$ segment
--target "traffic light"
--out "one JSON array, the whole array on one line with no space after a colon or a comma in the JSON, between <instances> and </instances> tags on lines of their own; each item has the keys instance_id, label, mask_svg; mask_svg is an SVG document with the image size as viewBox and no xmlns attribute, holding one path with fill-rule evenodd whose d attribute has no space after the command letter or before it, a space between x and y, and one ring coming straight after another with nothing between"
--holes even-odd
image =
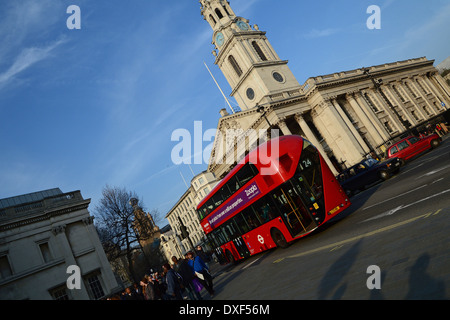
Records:
<instances>
[{"instance_id":1,"label":"traffic light","mask_svg":"<svg viewBox=\"0 0 450 320\"><path fill-rule=\"evenodd\" d=\"M189 237L189 233L186 227L187 226L181 225L181 227L180 227L182 239L185 239Z\"/></svg>"}]
</instances>

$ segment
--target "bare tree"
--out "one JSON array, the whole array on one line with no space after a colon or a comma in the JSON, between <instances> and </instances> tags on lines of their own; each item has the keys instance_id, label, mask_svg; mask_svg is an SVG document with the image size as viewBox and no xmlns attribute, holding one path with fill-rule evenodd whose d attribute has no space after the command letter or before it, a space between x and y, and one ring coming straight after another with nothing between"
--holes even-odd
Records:
<instances>
[{"instance_id":1,"label":"bare tree","mask_svg":"<svg viewBox=\"0 0 450 320\"><path fill-rule=\"evenodd\" d=\"M107 185L102 192L102 197L99 203L95 208L95 214L97 218L97 228L99 231L99 235L109 260L113 261L123 255L125 255L131 276L137 281L138 275L135 273L133 260L136 249L139 245L139 238L134 229L134 210L130 203L130 199L139 197L133 192L127 191L125 188L111 187Z\"/></svg>"}]
</instances>

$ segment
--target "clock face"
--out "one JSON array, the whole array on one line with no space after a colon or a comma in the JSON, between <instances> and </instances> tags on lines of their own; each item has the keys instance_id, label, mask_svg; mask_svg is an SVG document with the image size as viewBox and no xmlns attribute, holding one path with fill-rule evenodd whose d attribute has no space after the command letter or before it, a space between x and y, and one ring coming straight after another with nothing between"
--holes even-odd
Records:
<instances>
[{"instance_id":1,"label":"clock face","mask_svg":"<svg viewBox=\"0 0 450 320\"><path fill-rule=\"evenodd\" d=\"M244 31L248 31L249 30L249 26L244 22L243 21L239 21L238 20L237 25L240 29Z\"/></svg>"},{"instance_id":2,"label":"clock face","mask_svg":"<svg viewBox=\"0 0 450 320\"><path fill-rule=\"evenodd\" d=\"M224 36L220 31L216 36L216 43L218 46L222 46L224 42Z\"/></svg>"}]
</instances>

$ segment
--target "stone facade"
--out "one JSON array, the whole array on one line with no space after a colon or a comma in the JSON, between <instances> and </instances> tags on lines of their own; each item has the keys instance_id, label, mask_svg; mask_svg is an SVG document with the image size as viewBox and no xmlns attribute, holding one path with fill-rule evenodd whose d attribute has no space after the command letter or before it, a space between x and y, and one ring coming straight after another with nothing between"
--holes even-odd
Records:
<instances>
[{"instance_id":1,"label":"stone facade","mask_svg":"<svg viewBox=\"0 0 450 320\"><path fill-rule=\"evenodd\" d=\"M1 200L0 213L0 300L19 300L28 299L35 300L68 299L80 300L99 299L114 293L119 289L116 280L99 239L97 232L93 224L93 218L87 210L91 200L82 198L80 191L62 193L58 188L45 191ZM81 289L68 289L66 282L72 273L67 273L67 268L72 265L79 266L81 273Z\"/></svg>"},{"instance_id":2,"label":"stone facade","mask_svg":"<svg viewBox=\"0 0 450 320\"><path fill-rule=\"evenodd\" d=\"M194 246L203 242L205 234L199 223L196 207L200 202L214 187L217 183L215 176L209 172L202 172L194 177L191 181L190 185L184 194L180 198L170 211L166 214L165 218L167 218L173 231L173 234L168 235L167 239L168 242L166 246L161 246L166 256L171 255L165 251L167 251L185 254L188 251L193 249L191 244ZM191 242L190 244L188 239L181 239L181 223L186 226Z\"/></svg>"},{"instance_id":3,"label":"stone facade","mask_svg":"<svg viewBox=\"0 0 450 320\"><path fill-rule=\"evenodd\" d=\"M341 170L358 162L368 155L380 156L393 139L416 128L447 111L450 104L450 88L433 65L434 61L424 57L374 66L309 78L304 84L300 85L288 67L288 62L278 56L265 35L257 25L250 26L249 20L235 15L227 0L201 0L201 13L213 30L212 43L214 47L215 64L220 68L231 86L231 95L239 104L241 111L232 114L222 111L208 169L220 180L251 150L270 136L260 134L277 128L281 135L297 134L302 135L317 147L335 174Z\"/></svg>"}]
</instances>

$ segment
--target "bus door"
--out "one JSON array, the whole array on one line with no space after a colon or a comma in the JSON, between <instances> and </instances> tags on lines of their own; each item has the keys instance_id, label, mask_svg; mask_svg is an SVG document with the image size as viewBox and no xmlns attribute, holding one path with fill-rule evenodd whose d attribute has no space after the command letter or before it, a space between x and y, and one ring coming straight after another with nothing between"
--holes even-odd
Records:
<instances>
[{"instance_id":1,"label":"bus door","mask_svg":"<svg viewBox=\"0 0 450 320\"><path fill-rule=\"evenodd\" d=\"M242 237L239 233L233 220L228 223L227 223L221 228L224 232L227 239L232 241L237 251L242 258L250 257L250 253Z\"/></svg>"},{"instance_id":2,"label":"bus door","mask_svg":"<svg viewBox=\"0 0 450 320\"><path fill-rule=\"evenodd\" d=\"M237 237L239 238L234 239L233 242L238 252L242 258L246 258L250 256L250 253L242 237Z\"/></svg>"},{"instance_id":3,"label":"bus door","mask_svg":"<svg viewBox=\"0 0 450 320\"><path fill-rule=\"evenodd\" d=\"M286 183L286 184L275 190L273 194L274 199L278 206L282 216L293 238L294 237L312 231L316 226L311 214L305 205L299 192L298 193L299 187L295 185L299 182L293 180Z\"/></svg>"}]
</instances>

